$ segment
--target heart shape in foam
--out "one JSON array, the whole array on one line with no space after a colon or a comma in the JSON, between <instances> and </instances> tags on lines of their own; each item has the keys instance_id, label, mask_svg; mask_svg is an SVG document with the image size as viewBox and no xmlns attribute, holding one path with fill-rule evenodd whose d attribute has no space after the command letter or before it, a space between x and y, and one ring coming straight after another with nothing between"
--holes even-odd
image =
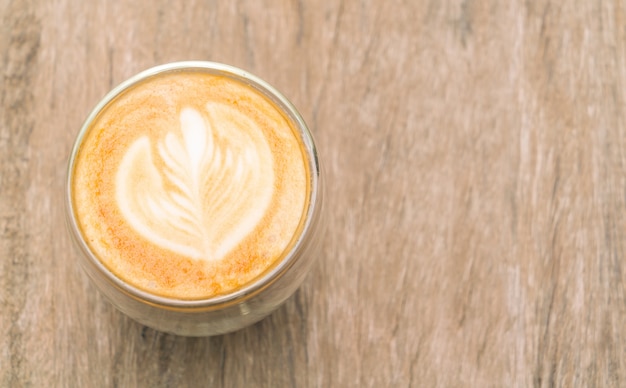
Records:
<instances>
[{"instance_id":1,"label":"heart shape in foam","mask_svg":"<svg viewBox=\"0 0 626 388\"><path fill-rule=\"evenodd\" d=\"M274 175L272 154L264 134L257 124L241 112L225 104L208 103L204 112L191 108L184 108L180 113L180 126L156 141L155 148L147 135L134 141L124 155L116 176L116 199L122 215L137 232L155 245L195 259L220 260L255 229L267 211L274 191Z\"/></svg>"}]
</instances>

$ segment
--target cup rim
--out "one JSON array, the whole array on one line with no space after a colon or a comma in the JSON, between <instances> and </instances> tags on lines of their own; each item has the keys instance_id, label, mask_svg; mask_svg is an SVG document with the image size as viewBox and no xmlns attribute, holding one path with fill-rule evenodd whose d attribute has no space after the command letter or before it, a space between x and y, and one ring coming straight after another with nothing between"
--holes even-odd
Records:
<instances>
[{"instance_id":1,"label":"cup rim","mask_svg":"<svg viewBox=\"0 0 626 388\"><path fill-rule=\"evenodd\" d=\"M260 78L244 70L233 66L211 61L181 61L163 64L149 68L132 76L109 91L90 112L80 129L74 141L69 158L66 173L65 199L67 223L73 240L78 244L82 254L102 273L111 284L121 291L137 300L167 308L213 308L247 300L271 285L285 273L299 258L299 254L312 230L312 224L318 210L320 166L314 138L304 120L293 104L278 90ZM117 276L102 263L86 242L78 224L75 214L72 191L73 175L77 155L92 123L103 109L122 93L141 82L161 74L184 70L195 70L228 77L251 87L275 104L293 123L302 144L309 170L309 188L308 203L298 227L299 235L290 244L280 257L264 272L247 283L231 292L200 299L180 299L153 294L130 284Z\"/></svg>"}]
</instances>

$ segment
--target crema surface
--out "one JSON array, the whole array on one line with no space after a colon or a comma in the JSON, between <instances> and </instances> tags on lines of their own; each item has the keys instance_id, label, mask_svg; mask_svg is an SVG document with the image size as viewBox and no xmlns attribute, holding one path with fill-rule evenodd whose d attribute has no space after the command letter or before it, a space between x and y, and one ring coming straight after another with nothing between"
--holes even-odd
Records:
<instances>
[{"instance_id":1,"label":"crema surface","mask_svg":"<svg viewBox=\"0 0 626 388\"><path fill-rule=\"evenodd\" d=\"M301 143L293 125L273 103L254 89L235 80L202 72L185 70L154 76L128 89L108 104L90 125L77 154L73 175L73 203L79 227L87 243L99 260L121 279L141 289L162 296L184 299L206 298L231 291L251 281L272 266L288 248L300 229L307 202L309 172Z\"/></svg>"}]
</instances>

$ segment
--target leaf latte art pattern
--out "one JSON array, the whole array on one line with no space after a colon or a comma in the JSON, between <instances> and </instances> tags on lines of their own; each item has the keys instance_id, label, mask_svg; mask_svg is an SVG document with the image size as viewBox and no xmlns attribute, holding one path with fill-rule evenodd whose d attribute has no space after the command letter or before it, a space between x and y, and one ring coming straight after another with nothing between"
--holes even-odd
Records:
<instances>
[{"instance_id":1,"label":"leaf latte art pattern","mask_svg":"<svg viewBox=\"0 0 626 388\"><path fill-rule=\"evenodd\" d=\"M163 137L153 141L147 136L140 137L131 144L123 158L116 176L116 200L123 216L138 233L155 245L195 259L218 260L222 258L252 232L262 219L270 203L274 189L274 175L272 154L265 136L256 123L241 112L225 104L208 103L204 112L191 108L184 108L179 115L180 130L170 131Z\"/></svg>"}]
</instances>

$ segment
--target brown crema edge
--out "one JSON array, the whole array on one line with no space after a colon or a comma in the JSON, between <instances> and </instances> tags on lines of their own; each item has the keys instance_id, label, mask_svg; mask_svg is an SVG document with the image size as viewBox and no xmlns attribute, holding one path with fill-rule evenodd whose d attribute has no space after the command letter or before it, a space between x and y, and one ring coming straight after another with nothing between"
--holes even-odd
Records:
<instances>
[{"instance_id":1,"label":"brown crema edge","mask_svg":"<svg viewBox=\"0 0 626 388\"><path fill-rule=\"evenodd\" d=\"M294 124L268 99L252 88L236 80L199 71L179 71L154 76L130 87L115 98L98 114L89 127L76 156L73 172L72 199L78 226L86 243L95 256L114 274L131 285L152 294L170 298L191 300L204 299L232 292L249 283L274 266L293 244L302 227L309 198L309 171L304 149ZM266 137L274 159L275 191L268 210L256 228L234 249L221 260L215 261L196 260L156 246L142 236L127 223L115 201L115 177L118 166L127 149L138 137L147 135L153 140L178 127L179 111L187 106L200 110L209 101L226 103L236 107L259 125Z\"/></svg>"}]
</instances>

